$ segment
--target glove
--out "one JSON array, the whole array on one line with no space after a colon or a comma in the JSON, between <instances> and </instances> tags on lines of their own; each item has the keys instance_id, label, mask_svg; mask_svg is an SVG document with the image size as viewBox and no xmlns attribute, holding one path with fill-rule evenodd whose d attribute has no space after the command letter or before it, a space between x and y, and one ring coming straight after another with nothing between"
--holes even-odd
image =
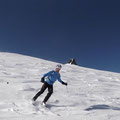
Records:
<instances>
[{"instance_id":1,"label":"glove","mask_svg":"<svg viewBox=\"0 0 120 120\"><path fill-rule=\"evenodd\" d=\"M62 84L67 86L68 84L64 82L62 82Z\"/></svg>"},{"instance_id":2,"label":"glove","mask_svg":"<svg viewBox=\"0 0 120 120\"><path fill-rule=\"evenodd\" d=\"M44 81L44 78L41 78L41 82L44 83L45 79Z\"/></svg>"}]
</instances>

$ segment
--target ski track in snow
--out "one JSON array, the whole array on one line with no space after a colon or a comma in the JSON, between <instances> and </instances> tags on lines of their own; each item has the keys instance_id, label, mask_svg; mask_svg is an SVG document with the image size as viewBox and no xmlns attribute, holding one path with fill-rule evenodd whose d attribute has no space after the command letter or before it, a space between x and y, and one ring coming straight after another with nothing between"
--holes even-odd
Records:
<instances>
[{"instance_id":1,"label":"ski track in snow","mask_svg":"<svg viewBox=\"0 0 120 120\"><path fill-rule=\"evenodd\" d=\"M33 106L31 100L34 95L38 92L42 85L40 81L43 74L49 71L54 69L57 63L36 58L17 54L0 52L0 57L0 120L39 120L37 119L46 120L67 120L65 119L74 120L120 120L120 74L104 71L95 70L73 65L65 64L60 72L62 80L68 83L68 87L61 85L58 81L54 85L54 92L47 104L47 108L43 108L40 104L43 99L47 93L47 89L37 100L39 106Z\"/></svg>"}]
</instances>

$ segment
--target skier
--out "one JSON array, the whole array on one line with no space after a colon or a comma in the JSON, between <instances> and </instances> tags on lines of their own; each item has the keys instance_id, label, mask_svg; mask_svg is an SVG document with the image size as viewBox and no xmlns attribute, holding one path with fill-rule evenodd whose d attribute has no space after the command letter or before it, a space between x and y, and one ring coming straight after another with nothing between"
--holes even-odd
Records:
<instances>
[{"instance_id":1,"label":"skier","mask_svg":"<svg viewBox=\"0 0 120 120\"><path fill-rule=\"evenodd\" d=\"M48 89L48 93L44 99L42 103L43 106L46 106L46 103L52 94L53 92L53 85L55 82L57 80L64 85L68 86L67 85L67 83L62 81L60 77L60 75L59 71L60 71L62 67L59 63L56 67L56 69L49 72L43 75L42 79L41 77L41 82L45 83L43 84L40 91L34 96L32 100L33 102L37 100L36 99L46 90L47 87Z\"/></svg>"}]
</instances>

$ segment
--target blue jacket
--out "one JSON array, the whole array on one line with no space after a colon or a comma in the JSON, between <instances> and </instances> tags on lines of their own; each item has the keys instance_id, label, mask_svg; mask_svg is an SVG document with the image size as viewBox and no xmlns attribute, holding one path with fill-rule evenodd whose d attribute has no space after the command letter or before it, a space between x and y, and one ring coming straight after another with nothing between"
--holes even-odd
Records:
<instances>
[{"instance_id":1,"label":"blue jacket","mask_svg":"<svg viewBox=\"0 0 120 120\"><path fill-rule=\"evenodd\" d=\"M50 85L53 85L56 80L58 80L61 84L63 82L60 77L60 74L57 72L53 70L54 71L51 71L43 75L43 78L46 78L45 81L46 82Z\"/></svg>"}]
</instances>

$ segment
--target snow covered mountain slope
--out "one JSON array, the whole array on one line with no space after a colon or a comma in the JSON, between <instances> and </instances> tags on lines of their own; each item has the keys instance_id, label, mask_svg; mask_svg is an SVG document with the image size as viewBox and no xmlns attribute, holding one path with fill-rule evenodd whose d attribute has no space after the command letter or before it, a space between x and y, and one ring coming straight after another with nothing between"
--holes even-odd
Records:
<instances>
[{"instance_id":1,"label":"snow covered mountain slope","mask_svg":"<svg viewBox=\"0 0 120 120\"><path fill-rule=\"evenodd\" d=\"M31 100L33 96L37 93L42 85L40 79L44 73L54 69L57 63L52 62L32 57L9 53L2 53L1 51L0 56L0 120L39 120L37 119L44 120L83 120L120 120L120 74L116 73L108 72L85 68L73 65L65 64L60 72L62 80L68 83L68 87L61 85L58 81L54 85L54 92L52 96L48 102L48 108L46 109L40 106L36 107L31 104ZM47 91L36 100L38 101L42 101L47 92Z\"/></svg>"}]
</instances>

